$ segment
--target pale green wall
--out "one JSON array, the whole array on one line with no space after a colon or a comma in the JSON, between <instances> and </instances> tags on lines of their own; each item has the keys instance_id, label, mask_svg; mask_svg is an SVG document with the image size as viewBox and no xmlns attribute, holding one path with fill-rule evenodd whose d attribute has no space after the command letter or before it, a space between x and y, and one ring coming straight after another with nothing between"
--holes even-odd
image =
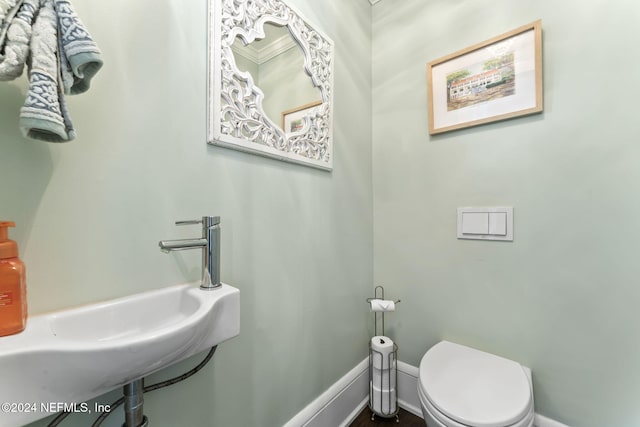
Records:
<instances>
[{"instance_id":1,"label":"pale green wall","mask_svg":"<svg viewBox=\"0 0 640 427\"><path fill-rule=\"evenodd\" d=\"M436 0L424 1L384 0L373 7L374 271L375 283L386 284L388 293L403 300L389 325L399 344L399 358L416 366L427 348L444 338L512 358L532 368L537 412L575 427L631 427L640 425L640 376L637 364L640 359L640 294L638 257L640 236L640 146L637 134L638 88L631 82L640 72L638 53L640 4L630 0L608 2L497 0ZM537 19L542 19L544 54L544 114L429 137L427 125L426 63ZM514 206L514 241L509 243L456 240L456 208L462 206L505 206Z\"/></svg>"},{"instance_id":2,"label":"pale green wall","mask_svg":"<svg viewBox=\"0 0 640 427\"><path fill-rule=\"evenodd\" d=\"M403 302L387 322L388 331L400 344L400 359L417 366L424 350L443 337L519 360L533 369L537 411L574 427L633 427L640 419L636 398L640 391L637 363L640 353L636 249L640 204L633 195L640 190L639 146L635 134L635 91L618 83L639 72L640 62L634 59L640 8L632 0L584 5L576 1L416 1L384 0L373 7L373 46L369 2L289 0L336 41L335 169L332 174L205 145L205 3L151 0L98 2L75 0L74 5L105 53L106 64L88 94L68 98L79 140L61 146L22 140L16 122L25 91L24 81L0 85L0 217L19 222L15 235L28 268L30 310L32 314L197 279L200 270L198 253L161 254L155 246L160 238L187 237L198 231L173 227L173 220L218 213L223 218L223 280L242 289L242 335L221 346L212 365L186 382L146 395L146 409L155 426L277 426L285 422L364 357L366 349L352 343L365 340L371 319L356 308L371 291L372 276ZM427 131L425 63L538 18L543 19L545 110L544 114L430 137ZM455 207L469 205L512 205L515 209L515 239L513 243L460 241L455 238ZM371 132L373 128L374 233L372 237ZM191 365L186 362L155 376L153 380L180 373ZM63 425L86 426L88 419L73 415ZM117 413L104 426L120 426L123 418ZM117 392L103 398L103 403L117 398Z\"/></svg>"},{"instance_id":3,"label":"pale green wall","mask_svg":"<svg viewBox=\"0 0 640 427\"><path fill-rule=\"evenodd\" d=\"M367 356L367 315L364 304L372 282L371 91L370 5L366 2L289 0L337 44L335 66L335 159L332 173L207 145L205 137L206 83L206 1L173 0L74 0L76 10L103 51L105 63L88 93L67 98L78 136L75 142L59 145L24 140L18 132L18 114L25 97L25 79L0 86L0 217L18 222L15 236L27 265L30 314L131 294L200 278L200 254L195 250L166 255L158 251L157 240L198 235L198 227L175 228L173 221L217 214L222 218L222 280L241 289L241 336L221 345L212 364L186 382L146 395L146 411L154 427L280 426ZM61 425L87 427L91 420L75 414ZM156 376L151 381L184 371L203 356ZM104 427L122 426L123 418L121 412L109 418ZM117 397L116 393L101 399L105 403Z\"/></svg>"}]
</instances>

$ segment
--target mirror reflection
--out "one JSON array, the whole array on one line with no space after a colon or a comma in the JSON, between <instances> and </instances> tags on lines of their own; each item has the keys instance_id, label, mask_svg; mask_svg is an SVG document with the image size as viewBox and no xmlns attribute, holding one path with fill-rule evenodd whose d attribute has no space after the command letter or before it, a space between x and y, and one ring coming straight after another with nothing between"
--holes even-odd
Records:
<instances>
[{"instance_id":1,"label":"mirror reflection","mask_svg":"<svg viewBox=\"0 0 640 427\"><path fill-rule=\"evenodd\" d=\"M236 65L239 70L250 73L256 86L260 88L264 95L262 102L262 107L266 115L272 122L287 134L302 131L304 122L302 118L310 113L313 108L321 104L321 90L314 86L311 78L304 68L304 58L302 50L293 38L286 26L279 26L272 23L264 23L265 37L246 45L239 36L235 38L232 48Z\"/></svg>"}]
</instances>

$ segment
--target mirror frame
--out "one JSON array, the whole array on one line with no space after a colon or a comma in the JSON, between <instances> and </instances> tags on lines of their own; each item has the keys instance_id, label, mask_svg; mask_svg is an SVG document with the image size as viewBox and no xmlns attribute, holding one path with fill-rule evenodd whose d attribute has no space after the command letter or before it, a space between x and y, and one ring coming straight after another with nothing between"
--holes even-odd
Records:
<instances>
[{"instance_id":1,"label":"mirror frame","mask_svg":"<svg viewBox=\"0 0 640 427\"><path fill-rule=\"evenodd\" d=\"M333 80L334 42L312 26L297 12L281 0L209 0L208 19L208 62L207 143L330 171L333 166ZM304 117L302 130L287 134L265 114L262 106L263 92L255 83L250 73L239 70L231 47L237 36L246 44L265 37L264 23L272 23L287 27L291 35L302 51L304 58L304 70L310 77L314 85L320 90L322 102L313 113Z\"/></svg>"}]
</instances>

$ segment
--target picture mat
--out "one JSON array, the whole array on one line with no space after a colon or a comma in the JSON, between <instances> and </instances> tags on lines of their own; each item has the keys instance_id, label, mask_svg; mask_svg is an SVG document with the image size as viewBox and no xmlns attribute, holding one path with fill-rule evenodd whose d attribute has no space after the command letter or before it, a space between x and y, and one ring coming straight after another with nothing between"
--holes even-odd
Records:
<instances>
[{"instance_id":1,"label":"picture mat","mask_svg":"<svg viewBox=\"0 0 640 427\"><path fill-rule=\"evenodd\" d=\"M442 63L432 66L433 126L435 130L468 122L490 118L536 107L536 68L535 30L532 29ZM515 94L513 95L451 111L447 111L447 86L446 79L449 74L502 55L510 50L514 51L515 79Z\"/></svg>"}]
</instances>

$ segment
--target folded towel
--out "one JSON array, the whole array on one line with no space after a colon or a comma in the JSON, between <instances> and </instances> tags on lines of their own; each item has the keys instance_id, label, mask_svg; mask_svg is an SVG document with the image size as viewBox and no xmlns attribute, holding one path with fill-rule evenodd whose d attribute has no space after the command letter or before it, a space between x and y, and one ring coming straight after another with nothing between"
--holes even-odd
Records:
<instances>
[{"instance_id":1,"label":"folded towel","mask_svg":"<svg viewBox=\"0 0 640 427\"><path fill-rule=\"evenodd\" d=\"M13 6L8 9L0 25L0 81L5 81L12 80L18 77L22 74L29 52L29 42L31 38L34 18L40 6L38 0L23 0L13 3L5 3L6 7Z\"/></svg>"},{"instance_id":2,"label":"folded towel","mask_svg":"<svg viewBox=\"0 0 640 427\"><path fill-rule=\"evenodd\" d=\"M0 45L5 44L1 41L5 38L8 28L9 24L17 12L22 1L20 0L0 0Z\"/></svg>"},{"instance_id":3,"label":"folded towel","mask_svg":"<svg viewBox=\"0 0 640 427\"><path fill-rule=\"evenodd\" d=\"M0 52L5 52L0 57L0 80L11 80L22 74L25 63L29 65L29 88L25 103L20 114L20 127L24 135L34 139L52 142L61 142L73 140L76 136L69 116L64 95L81 93L87 90L93 77L102 66L102 60L100 51L87 32L68 0L0 0Z\"/></svg>"},{"instance_id":4,"label":"folded towel","mask_svg":"<svg viewBox=\"0 0 640 427\"><path fill-rule=\"evenodd\" d=\"M20 0L0 0L0 44L4 38L10 22L12 21L19 8L22 1Z\"/></svg>"},{"instance_id":5,"label":"folded towel","mask_svg":"<svg viewBox=\"0 0 640 427\"><path fill-rule=\"evenodd\" d=\"M76 94L84 92L89 89L91 79L103 65L100 51L75 12L68 0L56 0L55 8L57 12L59 32L60 60L65 94Z\"/></svg>"},{"instance_id":6,"label":"folded towel","mask_svg":"<svg viewBox=\"0 0 640 427\"><path fill-rule=\"evenodd\" d=\"M59 80L59 68L57 52L58 47L57 34L57 21L54 6L54 0L45 0L33 25L33 34L30 46L32 62L29 72L29 88L26 100L20 114L20 127L24 135L31 138L51 142L61 142L73 139L74 133L70 122L63 117L65 112L61 104L65 97L60 93Z\"/></svg>"}]
</instances>

